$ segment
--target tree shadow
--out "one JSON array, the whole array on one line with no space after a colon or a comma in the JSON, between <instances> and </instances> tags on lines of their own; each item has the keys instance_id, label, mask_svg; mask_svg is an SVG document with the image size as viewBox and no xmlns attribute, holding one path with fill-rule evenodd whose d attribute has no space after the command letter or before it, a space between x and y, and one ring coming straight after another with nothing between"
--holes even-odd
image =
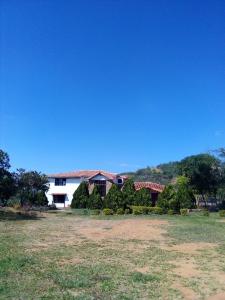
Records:
<instances>
[{"instance_id":1,"label":"tree shadow","mask_svg":"<svg viewBox=\"0 0 225 300\"><path fill-rule=\"evenodd\" d=\"M39 220L44 218L41 214L35 211L16 211L4 209L0 209L0 222L3 221L16 221L33 220Z\"/></svg>"}]
</instances>

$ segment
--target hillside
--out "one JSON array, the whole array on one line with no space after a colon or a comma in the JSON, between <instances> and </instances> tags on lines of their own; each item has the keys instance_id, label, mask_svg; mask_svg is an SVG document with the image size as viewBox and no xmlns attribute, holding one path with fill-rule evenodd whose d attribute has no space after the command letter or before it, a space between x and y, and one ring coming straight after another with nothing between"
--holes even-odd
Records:
<instances>
[{"instance_id":1,"label":"hillside","mask_svg":"<svg viewBox=\"0 0 225 300\"><path fill-rule=\"evenodd\" d=\"M139 169L135 172L129 172L121 173L121 175L126 175L130 177L135 181L150 181L163 184L167 184L174 180L178 175L178 162L171 162L167 163L161 164L155 167L148 167L140 169Z\"/></svg>"}]
</instances>

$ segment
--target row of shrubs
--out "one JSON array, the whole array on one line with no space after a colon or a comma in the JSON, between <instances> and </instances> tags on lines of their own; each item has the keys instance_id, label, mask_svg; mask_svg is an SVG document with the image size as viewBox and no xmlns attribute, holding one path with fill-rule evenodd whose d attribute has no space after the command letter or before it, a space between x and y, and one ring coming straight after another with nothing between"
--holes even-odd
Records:
<instances>
[{"instance_id":1,"label":"row of shrubs","mask_svg":"<svg viewBox=\"0 0 225 300\"><path fill-rule=\"evenodd\" d=\"M161 208L156 206L157 207L141 206L132 206L130 207L125 209L121 208L119 208L115 211L109 208L105 208L101 211L100 209L89 210L91 211L85 210L83 214L100 215L101 213L104 215L115 215L113 214L120 215L125 215L129 214L138 215L144 215L153 214L160 215L165 214L172 215L176 214L176 212L172 210L165 211ZM189 209L180 209L180 215L183 216L187 216L189 213ZM207 210L202 210L202 215L205 216L209 216L209 211ZM220 217L225 217L225 210L220 210L219 213Z\"/></svg>"}]
</instances>

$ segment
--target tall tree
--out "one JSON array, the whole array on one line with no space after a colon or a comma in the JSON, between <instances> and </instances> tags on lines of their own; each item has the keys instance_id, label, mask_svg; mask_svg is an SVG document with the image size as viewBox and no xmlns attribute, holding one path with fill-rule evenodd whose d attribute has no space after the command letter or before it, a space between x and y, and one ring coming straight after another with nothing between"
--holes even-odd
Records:
<instances>
[{"instance_id":1,"label":"tall tree","mask_svg":"<svg viewBox=\"0 0 225 300\"><path fill-rule=\"evenodd\" d=\"M103 201L100 194L99 187L98 185L95 185L93 190L89 197L88 204L88 206L86 206L90 209L102 209L103 207Z\"/></svg>"},{"instance_id":2,"label":"tall tree","mask_svg":"<svg viewBox=\"0 0 225 300\"><path fill-rule=\"evenodd\" d=\"M2 204L5 205L8 199L15 193L16 189L15 178L13 173L10 173L9 168L10 170L10 163L9 156L7 153L0 149L0 199Z\"/></svg>"},{"instance_id":3,"label":"tall tree","mask_svg":"<svg viewBox=\"0 0 225 300\"><path fill-rule=\"evenodd\" d=\"M134 204L136 193L136 192L133 179L130 178L126 180L122 188L122 191L124 199L124 204L126 205L130 205Z\"/></svg>"},{"instance_id":4,"label":"tall tree","mask_svg":"<svg viewBox=\"0 0 225 300\"><path fill-rule=\"evenodd\" d=\"M83 181L78 187L75 191L73 195L72 203L71 204L71 208L87 208L88 204L89 197L88 184L87 182Z\"/></svg>"},{"instance_id":5,"label":"tall tree","mask_svg":"<svg viewBox=\"0 0 225 300\"><path fill-rule=\"evenodd\" d=\"M119 187L115 184L113 184L105 197L104 202L104 207L107 208L113 209L115 211L119 208L126 208L126 204L124 201L124 196Z\"/></svg>"},{"instance_id":6,"label":"tall tree","mask_svg":"<svg viewBox=\"0 0 225 300\"><path fill-rule=\"evenodd\" d=\"M136 197L135 195L134 205L147 206L151 206L151 195L149 190L145 188L141 188L140 190L136 191Z\"/></svg>"},{"instance_id":7,"label":"tall tree","mask_svg":"<svg viewBox=\"0 0 225 300\"><path fill-rule=\"evenodd\" d=\"M200 155L195 155L187 157L182 160L179 165L180 174L185 176L189 178L191 187L198 193L201 194L204 199L205 194L206 195L212 194L215 195L221 180L221 168L219 159L212 155L208 154L198 154Z\"/></svg>"}]
</instances>

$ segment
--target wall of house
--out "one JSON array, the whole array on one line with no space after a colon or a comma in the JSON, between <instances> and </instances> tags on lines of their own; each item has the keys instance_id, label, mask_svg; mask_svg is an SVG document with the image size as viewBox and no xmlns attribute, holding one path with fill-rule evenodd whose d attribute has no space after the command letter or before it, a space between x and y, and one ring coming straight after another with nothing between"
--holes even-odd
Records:
<instances>
[{"instance_id":1,"label":"wall of house","mask_svg":"<svg viewBox=\"0 0 225 300\"><path fill-rule=\"evenodd\" d=\"M51 204L53 203L53 195L51 194L66 194L65 205L65 207L69 206L71 204L73 196L74 191L77 189L81 182L81 179L79 178L70 178L66 179L66 185L64 186L55 186L55 179L53 178L49 178L49 184L50 186L48 191L46 195L48 199L48 203ZM58 203L56 204L57 208L63 208L64 206L64 204Z\"/></svg>"}]
</instances>

